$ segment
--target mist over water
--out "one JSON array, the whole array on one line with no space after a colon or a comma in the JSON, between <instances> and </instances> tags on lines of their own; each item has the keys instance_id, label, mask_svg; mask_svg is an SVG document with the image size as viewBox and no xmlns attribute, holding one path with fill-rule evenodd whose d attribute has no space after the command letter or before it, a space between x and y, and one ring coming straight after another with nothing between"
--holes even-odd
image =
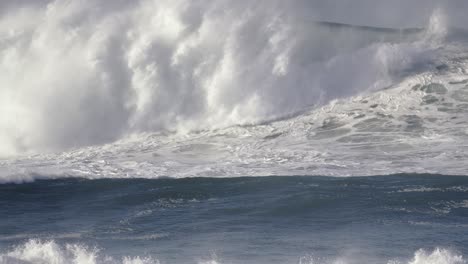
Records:
<instances>
[{"instance_id":1,"label":"mist over water","mask_svg":"<svg viewBox=\"0 0 468 264\"><path fill-rule=\"evenodd\" d=\"M334 99L346 97L386 87L402 77L402 68L411 69L413 61L432 44L425 40L427 33L409 34L390 32L378 34L348 27L338 28L316 23L320 21L353 22L358 15L351 12L340 19L333 18L340 9L318 2L294 1L286 3L282 1L183 1L72 1L2 1L4 11L0 13L0 109L0 153L4 155L19 154L26 152L59 151L71 148L109 143L134 133L168 131L183 133L195 130L209 130L241 124L259 123L283 117L324 104ZM425 12L415 13L412 22L399 27L427 27L431 13L438 23L446 18L445 10L425 2L422 6ZM375 23L375 18L368 21L355 21L364 25L395 26L390 22ZM400 47L396 43L418 41L427 43L412 47L405 44ZM433 24L444 29L448 25L444 24ZM328 12L332 18L322 17ZM369 4L368 10L376 6Z\"/></svg>"},{"instance_id":2,"label":"mist over water","mask_svg":"<svg viewBox=\"0 0 468 264\"><path fill-rule=\"evenodd\" d=\"M457 147L468 143L466 78L468 55L468 31L463 28L464 16L459 14L468 5L460 1L410 1L380 2L361 0L356 2L322 1L204 1L50 1L2 1L0 16L0 156L0 182L22 182L36 179L70 177L103 178L216 177L282 175L377 175L407 172L446 174L467 174L460 161L468 156L468 152Z\"/></svg>"}]
</instances>

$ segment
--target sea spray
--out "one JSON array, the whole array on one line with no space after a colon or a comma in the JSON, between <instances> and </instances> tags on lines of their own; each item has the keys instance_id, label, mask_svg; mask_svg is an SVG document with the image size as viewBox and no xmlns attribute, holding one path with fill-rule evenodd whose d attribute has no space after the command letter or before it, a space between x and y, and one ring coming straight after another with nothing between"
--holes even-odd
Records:
<instances>
[{"instance_id":1,"label":"sea spray","mask_svg":"<svg viewBox=\"0 0 468 264\"><path fill-rule=\"evenodd\" d=\"M82 264L161 264L160 260L150 257L139 257L141 256L131 257L127 256L119 260L113 258L96 249L91 249L86 246L77 244L67 244L63 246L53 241L30 240L24 244L19 246L8 252L0 253L0 264L65 264L69 263ZM410 261L389 260L389 261L382 260L382 263L393 264L461 264L467 263L462 256L446 249L438 248L432 251L418 250ZM302 264L348 264L359 263L354 260L349 258L340 257L334 260L327 260L323 258L311 257L301 257L297 263ZM224 262L218 261L215 255L212 260L197 262L200 264L220 264Z\"/></svg>"},{"instance_id":2,"label":"sea spray","mask_svg":"<svg viewBox=\"0 0 468 264\"><path fill-rule=\"evenodd\" d=\"M0 112L0 155L6 155L55 151L109 143L135 133L167 131L181 133L200 130L211 130L236 125L261 123L290 115L333 100L383 88L407 74L399 69L413 69L408 63L425 51L426 47L421 46L410 54L405 53L406 46L421 38L420 34L406 33L376 28L372 30L346 25L331 25L300 15L304 5L301 1L285 5L280 1L240 2L220 1L160 1L144 0L133 3L119 3L55 0L13 9L0 15ZM380 59L386 50L402 54L392 61ZM444 31L441 19L436 18L429 32ZM393 49L381 49L391 44Z\"/></svg>"}]
</instances>

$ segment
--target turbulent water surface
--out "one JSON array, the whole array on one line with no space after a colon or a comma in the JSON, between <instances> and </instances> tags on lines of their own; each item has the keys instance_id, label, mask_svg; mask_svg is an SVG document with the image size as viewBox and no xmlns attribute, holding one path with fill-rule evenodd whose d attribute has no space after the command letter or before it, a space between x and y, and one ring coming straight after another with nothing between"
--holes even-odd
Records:
<instances>
[{"instance_id":1,"label":"turbulent water surface","mask_svg":"<svg viewBox=\"0 0 468 264\"><path fill-rule=\"evenodd\" d=\"M174 263L454 263L466 263L461 255L467 255L468 179L460 176L397 175L365 178L289 177L251 177L224 179L207 178L144 180L64 180L42 181L21 185L9 184L0 186L0 214L8 217L0 221L0 247L7 248L0 255L0 263L30 263L95 263Z\"/></svg>"},{"instance_id":2,"label":"turbulent water surface","mask_svg":"<svg viewBox=\"0 0 468 264\"><path fill-rule=\"evenodd\" d=\"M133 1L37 0L2 0L0 10L0 263L378 263L466 263L468 252L468 168L468 36L465 1L401 0L389 1L291 0L230 1L146 0Z\"/></svg>"}]
</instances>

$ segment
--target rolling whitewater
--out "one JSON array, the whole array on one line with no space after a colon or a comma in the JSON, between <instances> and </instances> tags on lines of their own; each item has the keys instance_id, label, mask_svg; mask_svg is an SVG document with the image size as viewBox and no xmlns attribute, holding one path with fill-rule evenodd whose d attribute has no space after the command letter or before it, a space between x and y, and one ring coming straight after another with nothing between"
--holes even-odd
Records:
<instances>
[{"instance_id":1,"label":"rolling whitewater","mask_svg":"<svg viewBox=\"0 0 468 264\"><path fill-rule=\"evenodd\" d=\"M0 3L0 264L39 264L264 263L339 264L367 263L406 264L455 264L468 262L468 57L468 29L464 28L468 4L455 0L436 4L431 1L356 1L354 9L339 1L231 1L143 0L137 1L6 0Z\"/></svg>"}]
</instances>

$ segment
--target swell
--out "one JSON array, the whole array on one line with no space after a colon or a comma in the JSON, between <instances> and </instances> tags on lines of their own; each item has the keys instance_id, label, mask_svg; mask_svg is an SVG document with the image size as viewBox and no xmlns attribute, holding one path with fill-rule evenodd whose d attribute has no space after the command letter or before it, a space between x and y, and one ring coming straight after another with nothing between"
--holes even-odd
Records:
<instances>
[{"instance_id":1,"label":"swell","mask_svg":"<svg viewBox=\"0 0 468 264\"><path fill-rule=\"evenodd\" d=\"M255 124L289 115L308 108L322 105L332 100L386 87L408 73L398 69L411 67L405 64L426 51L439 39L434 36L444 33L443 15L437 13L427 30L419 31L410 29L401 31L344 25L327 22L313 23L299 15L304 3L299 2L286 5L280 1L252 3L244 0L235 4L228 1L199 2L195 1L157 1L143 0L131 5L124 1L112 5L107 2L96 2L56 0L28 5L0 14L0 72L0 110L3 114L0 120L0 154L6 155L63 150L108 143L136 133L171 131L183 134L195 130L211 130L241 124ZM387 54L389 45L398 56ZM408 53L406 46L416 44Z\"/></svg>"},{"instance_id":2,"label":"swell","mask_svg":"<svg viewBox=\"0 0 468 264\"><path fill-rule=\"evenodd\" d=\"M392 35L399 34L403 36L408 35L420 33L424 32L424 28L393 28L383 27L363 26L350 24L342 23L327 21L320 21L316 22L312 22L319 25L332 30L341 30L364 31L368 31L374 33L388 33Z\"/></svg>"},{"instance_id":3,"label":"swell","mask_svg":"<svg viewBox=\"0 0 468 264\"><path fill-rule=\"evenodd\" d=\"M222 263L434 263L465 263L466 250L466 238L462 235L466 229L468 178L436 175L396 175L381 177L336 178L330 177L252 177L221 179L204 178L190 179L131 180L105 179L93 181L78 179L43 181L19 185L0 185L0 214L9 216L0 219L0 263L50 263L53 258L56 263L122 263L124 259L149 259L163 263L195 263L205 259ZM210 252L215 252L218 257L210 257Z\"/></svg>"}]
</instances>

